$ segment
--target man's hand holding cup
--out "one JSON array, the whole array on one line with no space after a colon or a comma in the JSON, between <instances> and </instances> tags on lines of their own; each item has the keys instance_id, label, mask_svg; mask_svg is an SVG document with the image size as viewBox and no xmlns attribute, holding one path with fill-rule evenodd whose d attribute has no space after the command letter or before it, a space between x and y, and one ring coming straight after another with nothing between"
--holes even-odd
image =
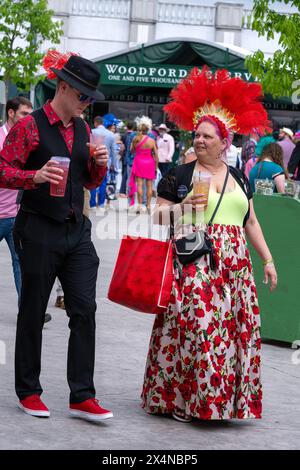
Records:
<instances>
[{"instance_id":1,"label":"man's hand holding cup","mask_svg":"<svg viewBox=\"0 0 300 470\"><path fill-rule=\"evenodd\" d=\"M59 167L58 163L52 160L49 160L41 169L37 170L33 179L34 184L40 184L48 182L51 184L58 185L63 179L64 170Z\"/></svg>"},{"instance_id":2,"label":"man's hand holding cup","mask_svg":"<svg viewBox=\"0 0 300 470\"><path fill-rule=\"evenodd\" d=\"M93 130L90 135L90 142L87 144L90 150L90 155L94 160L97 166L103 167L107 167L108 157L109 159L108 154L107 148L104 144L105 140L104 136L101 135Z\"/></svg>"},{"instance_id":3,"label":"man's hand holding cup","mask_svg":"<svg viewBox=\"0 0 300 470\"><path fill-rule=\"evenodd\" d=\"M97 166L103 167L107 167L108 160L109 158L107 149L105 145L100 145L102 146L97 147L94 153L93 157Z\"/></svg>"}]
</instances>

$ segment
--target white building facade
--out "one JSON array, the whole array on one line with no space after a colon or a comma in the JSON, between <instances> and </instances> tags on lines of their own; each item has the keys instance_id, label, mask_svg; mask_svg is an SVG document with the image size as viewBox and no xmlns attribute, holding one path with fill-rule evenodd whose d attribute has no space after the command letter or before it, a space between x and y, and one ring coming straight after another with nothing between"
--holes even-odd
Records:
<instances>
[{"instance_id":1,"label":"white building facade","mask_svg":"<svg viewBox=\"0 0 300 470\"><path fill-rule=\"evenodd\" d=\"M90 59L98 58L140 44L162 39L186 37L225 44L229 47L251 52L260 48L269 58L278 47L278 38L268 41L251 30L252 12L252 0L246 0L239 2L234 0L218 2L210 0L178 0L48 0L49 7L55 11L55 19L63 21L63 35L58 49L62 51L70 51L77 52ZM290 5L275 4L274 8L284 13L291 13ZM48 48L52 44L42 44L42 49Z\"/></svg>"}]
</instances>

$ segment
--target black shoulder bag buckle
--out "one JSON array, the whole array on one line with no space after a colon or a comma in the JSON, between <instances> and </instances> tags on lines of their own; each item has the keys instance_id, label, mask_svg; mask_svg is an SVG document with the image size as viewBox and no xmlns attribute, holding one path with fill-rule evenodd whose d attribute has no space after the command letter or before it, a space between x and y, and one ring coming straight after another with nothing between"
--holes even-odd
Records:
<instances>
[{"instance_id":1,"label":"black shoulder bag buckle","mask_svg":"<svg viewBox=\"0 0 300 470\"><path fill-rule=\"evenodd\" d=\"M174 239L174 214L172 210L170 215L171 219L171 223L170 236L173 241L174 250L181 264L186 265L192 263L196 260L207 254L209 255L210 267L214 271L216 268L214 257L214 249L210 238L205 230L199 230L192 233L187 236L177 240ZM221 193L218 202L211 218L207 226L211 226L221 203L226 187L229 175L229 168L227 165L227 171Z\"/></svg>"}]
</instances>

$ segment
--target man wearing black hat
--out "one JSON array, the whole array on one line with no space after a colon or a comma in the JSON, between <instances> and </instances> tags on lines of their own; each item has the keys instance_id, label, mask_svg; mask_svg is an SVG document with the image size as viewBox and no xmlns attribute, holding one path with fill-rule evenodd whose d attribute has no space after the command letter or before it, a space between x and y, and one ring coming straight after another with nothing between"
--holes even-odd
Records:
<instances>
[{"instance_id":1,"label":"man wearing black hat","mask_svg":"<svg viewBox=\"0 0 300 470\"><path fill-rule=\"evenodd\" d=\"M99 260L91 239L91 223L83 214L83 187L90 189L99 186L106 173L108 157L106 147L101 145L90 158L88 145L90 129L79 116L92 101L103 99L103 95L96 90L100 75L96 66L88 60L73 55L64 61L58 61L60 67L49 67L49 71L58 78L55 98L16 124L9 133L0 156L0 187L24 189L20 210L17 216L14 231L14 241L20 260L22 276L22 287L17 326L15 360L16 391L19 398L19 407L28 415L50 417L50 411L41 400L42 389L39 379L41 364L42 330L47 303L56 277L60 279L64 293L70 331L68 354L67 377L71 393L69 410L72 415L95 421L100 421L114 416L111 412L102 408L96 399L93 380L95 348L96 283ZM66 190L64 197L54 197L50 195L49 183L58 184L63 172L56 163L50 160L52 156L64 156L70 159Z\"/></svg>"}]
</instances>

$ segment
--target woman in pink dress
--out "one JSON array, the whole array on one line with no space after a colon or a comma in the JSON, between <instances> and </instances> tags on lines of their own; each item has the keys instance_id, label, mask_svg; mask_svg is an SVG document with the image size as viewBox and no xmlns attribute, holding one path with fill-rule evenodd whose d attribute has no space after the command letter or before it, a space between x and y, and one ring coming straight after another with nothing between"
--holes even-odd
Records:
<instances>
[{"instance_id":1,"label":"woman in pink dress","mask_svg":"<svg viewBox=\"0 0 300 470\"><path fill-rule=\"evenodd\" d=\"M135 192L137 192L138 204L136 211L137 213L150 211L153 183L156 177L156 171L158 167L158 155L155 141L147 135L149 131L149 127L143 122L139 127L139 133L133 140L131 150L134 155L134 157L129 187L129 196L131 199L131 204L134 203ZM143 207L142 203L143 197L143 183L146 179L147 199L147 209Z\"/></svg>"}]
</instances>

